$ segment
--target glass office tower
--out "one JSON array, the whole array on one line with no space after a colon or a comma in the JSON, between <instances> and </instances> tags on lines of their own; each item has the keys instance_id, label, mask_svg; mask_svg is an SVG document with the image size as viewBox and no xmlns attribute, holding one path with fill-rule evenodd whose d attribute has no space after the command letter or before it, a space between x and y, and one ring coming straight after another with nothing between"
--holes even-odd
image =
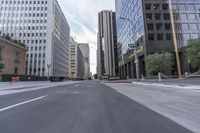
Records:
<instances>
[{"instance_id":1,"label":"glass office tower","mask_svg":"<svg viewBox=\"0 0 200 133\"><path fill-rule=\"evenodd\" d=\"M135 70L134 57L133 50L129 49L127 44L134 43L142 38L142 44L140 41L140 47L144 48L138 51L139 56L140 74L147 75L148 73L145 67L145 57L156 52L169 52L174 53L174 47L172 34L170 13L169 8L169 0L115 0L116 8L116 14L118 41L119 67L120 72L120 76L125 78L130 76L130 78L135 77ZM187 45L189 40L194 39L198 39L200 36L200 0L172 0L173 12L175 20L176 33L179 49L181 60L182 68L182 72L188 71L187 64L185 60L184 51L185 46ZM175 74L176 68L175 66L173 74Z\"/></svg>"}]
</instances>

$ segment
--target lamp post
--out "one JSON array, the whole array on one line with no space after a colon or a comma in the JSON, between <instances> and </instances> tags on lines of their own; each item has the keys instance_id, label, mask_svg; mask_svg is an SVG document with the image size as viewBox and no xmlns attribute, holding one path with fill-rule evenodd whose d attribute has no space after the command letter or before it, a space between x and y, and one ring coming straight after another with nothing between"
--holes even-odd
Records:
<instances>
[{"instance_id":1,"label":"lamp post","mask_svg":"<svg viewBox=\"0 0 200 133\"><path fill-rule=\"evenodd\" d=\"M50 71L51 64L47 64L48 72L48 80L50 75L49 69Z\"/></svg>"},{"instance_id":2,"label":"lamp post","mask_svg":"<svg viewBox=\"0 0 200 133\"><path fill-rule=\"evenodd\" d=\"M177 63L178 75L180 79L182 77L181 73L180 60L178 47L176 33L174 19L172 5L172 1L171 0L167 0L169 1L169 6L171 21L172 28L173 40L175 49L176 57L176 61Z\"/></svg>"},{"instance_id":3,"label":"lamp post","mask_svg":"<svg viewBox=\"0 0 200 133\"><path fill-rule=\"evenodd\" d=\"M135 46L135 44L129 44L132 45L128 47L130 48L131 46L131 49L134 49L134 54L135 60L134 61L136 68L136 77L138 82L139 80L139 65L138 56L137 52L138 46ZM120 19L125 20L131 23L132 21L129 19L124 17L120 17ZM138 39L139 37L139 35L137 34ZM137 42L136 41L136 43L137 43Z\"/></svg>"}]
</instances>

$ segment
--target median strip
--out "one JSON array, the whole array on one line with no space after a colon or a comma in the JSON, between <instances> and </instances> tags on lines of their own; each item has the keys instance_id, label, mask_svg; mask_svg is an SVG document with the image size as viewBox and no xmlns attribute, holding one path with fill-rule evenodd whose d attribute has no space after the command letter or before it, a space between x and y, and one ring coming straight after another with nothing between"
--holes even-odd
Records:
<instances>
[{"instance_id":1,"label":"median strip","mask_svg":"<svg viewBox=\"0 0 200 133\"><path fill-rule=\"evenodd\" d=\"M16 104L6 107L0 109L0 112L2 112L9 109L22 105L28 103L38 100L45 98L47 95L46 95L36 98L26 101Z\"/></svg>"}]
</instances>

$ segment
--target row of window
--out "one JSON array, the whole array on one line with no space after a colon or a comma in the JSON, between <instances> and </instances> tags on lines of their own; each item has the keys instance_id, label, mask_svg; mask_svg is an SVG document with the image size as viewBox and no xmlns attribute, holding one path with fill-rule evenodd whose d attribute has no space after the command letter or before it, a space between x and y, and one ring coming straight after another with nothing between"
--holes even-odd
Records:
<instances>
[{"instance_id":1,"label":"row of window","mask_svg":"<svg viewBox=\"0 0 200 133\"><path fill-rule=\"evenodd\" d=\"M148 40L151 41L155 41L155 40L159 41L163 41L164 39L164 35L165 35L166 40L169 40L167 41L172 40L172 34L170 33L165 33L167 34L161 33L156 33L158 34L150 33L152 34L148 34ZM156 35L156 39L155 37Z\"/></svg>"},{"instance_id":2,"label":"row of window","mask_svg":"<svg viewBox=\"0 0 200 133\"><path fill-rule=\"evenodd\" d=\"M164 23L166 24L160 23L155 23L157 24L152 23L148 23L147 26L147 30L156 30L154 29L159 30L163 30L164 28L162 27L165 27L165 30L170 30L171 28L171 24L169 23Z\"/></svg>"},{"instance_id":3,"label":"row of window","mask_svg":"<svg viewBox=\"0 0 200 133\"><path fill-rule=\"evenodd\" d=\"M45 44L46 42L45 38L44 40L27 40L27 41L26 43L24 39L23 43L28 44Z\"/></svg>"},{"instance_id":4,"label":"row of window","mask_svg":"<svg viewBox=\"0 0 200 133\"><path fill-rule=\"evenodd\" d=\"M45 1L36 0L38 1L25 0L21 1L17 0L19 1L8 0L4 1L6 0L2 0L1 4L49 4L47 3L49 2Z\"/></svg>"},{"instance_id":5,"label":"row of window","mask_svg":"<svg viewBox=\"0 0 200 133\"><path fill-rule=\"evenodd\" d=\"M38 69L34 68L34 69L30 68L29 71L29 74L27 69L26 71L26 74L32 75L36 75L37 70L38 71L38 75L40 75L40 73L43 77L44 76L45 70L45 68L41 68L43 69L39 68Z\"/></svg>"},{"instance_id":6,"label":"row of window","mask_svg":"<svg viewBox=\"0 0 200 133\"><path fill-rule=\"evenodd\" d=\"M41 53L38 54L35 54L35 58L37 58L38 55L39 58L44 57L45 59L45 55L46 56L44 52L43 57ZM27 59L30 55L30 58L33 58L33 54L29 54L31 55L27 54Z\"/></svg>"},{"instance_id":7,"label":"row of window","mask_svg":"<svg viewBox=\"0 0 200 133\"><path fill-rule=\"evenodd\" d=\"M169 6L168 8L168 4L161 4L163 5L159 4L145 4L145 10L162 10L160 9L164 10L168 10ZM161 7L162 7L162 8L161 9Z\"/></svg>"},{"instance_id":8,"label":"row of window","mask_svg":"<svg viewBox=\"0 0 200 133\"><path fill-rule=\"evenodd\" d=\"M19 17L19 16L22 17L47 17L47 13L20 13L22 14L16 13L17 14L13 13L8 13L4 12L6 13L0 13L0 17L16 17L14 16Z\"/></svg>"},{"instance_id":9,"label":"row of window","mask_svg":"<svg viewBox=\"0 0 200 133\"><path fill-rule=\"evenodd\" d=\"M200 4L198 4L188 3L187 5L183 3L178 3L180 4L174 4L172 5L174 10L183 10L181 11L190 10L196 10L194 9L199 10L200 10Z\"/></svg>"},{"instance_id":10,"label":"row of window","mask_svg":"<svg viewBox=\"0 0 200 133\"><path fill-rule=\"evenodd\" d=\"M4 24L11 23L22 23L27 24L25 23L31 24L29 23L36 24L34 23L38 24L42 24L43 22L43 24L47 23L47 22L46 18L45 20L8 20L0 19L0 23ZM37 27L36 26L36 28L37 28Z\"/></svg>"},{"instance_id":11,"label":"row of window","mask_svg":"<svg viewBox=\"0 0 200 133\"><path fill-rule=\"evenodd\" d=\"M29 11L27 10L32 11L37 11L35 10L40 11L45 11L43 10L47 11L48 8L46 7L8 7L4 6L6 7L2 6L1 9L2 10L8 11L9 9L10 11L13 10L15 11L16 10L20 11L18 10L25 11Z\"/></svg>"},{"instance_id":12,"label":"row of window","mask_svg":"<svg viewBox=\"0 0 200 133\"><path fill-rule=\"evenodd\" d=\"M19 33L19 37L46 37L46 33ZM38 43L43 43L41 42L46 43L46 42L45 38L44 40L35 40L36 45ZM14 33L8 34L10 33L6 34L11 37L14 37L18 35L16 33L14 36ZM0 31L0 35L4 35L1 33ZM29 43L29 40L27 40L27 43ZM34 43L34 40L30 41Z\"/></svg>"},{"instance_id":13,"label":"row of window","mask_svg":"<svg viewBox=\"0 0 200 133\"><path fill-rule=\"evenodd\" d=\"M162 13L164 14L158 13L153 14L151 13L146 13L146 19L147 21L152 20L153 20L153 16L154 16L154 20L161 20L161 19L163 15L163 19L166 20L170 20L170 14L168 13Z\"/></svg>"},{"instance_id":14,"label":"row of window","mask_svg":"<svg viewBox=\"0 0 200 133\"><path fill-rule=\"evenodd\" d=\"M35 47L35 50L37 50L39 49L40 52L43 48L43 51L47 50L46 49L46 45L45 47L44 45L42 49L42 46L38 46L40 47ZM32 45L30 48L30 49L32 52L34 48L33 47ZM29 51L29 47L27 47L28 52ZM27 55L28 57L28 54ZM45 57L45 56L44 55L44 57Z\"/></svg>"}]
</instances>

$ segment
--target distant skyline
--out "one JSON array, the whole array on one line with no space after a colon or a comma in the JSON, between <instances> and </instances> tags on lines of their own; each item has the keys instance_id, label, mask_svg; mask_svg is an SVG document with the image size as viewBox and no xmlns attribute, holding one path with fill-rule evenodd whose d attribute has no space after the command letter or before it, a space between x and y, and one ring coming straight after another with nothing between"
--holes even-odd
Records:
<instances>
[{"instance_id":1,"label":"distant skyline","mask_svg":"<svg viewBox=\"0 0 200 133\"><path fill-rule=\"evenodd\" d=\"M114 11L115 9L115 1L113 0L102 0L98 1L94 0L58 0L59 3L69 23L71 32L71 35L77 42L82 43L89 43L90 45L90 61L91 71L93 74L96 73L96 57L97 41L97 37L98 17L98 12L102 11L103 10L110 10Z\"/></svg>"}]
</instances>

